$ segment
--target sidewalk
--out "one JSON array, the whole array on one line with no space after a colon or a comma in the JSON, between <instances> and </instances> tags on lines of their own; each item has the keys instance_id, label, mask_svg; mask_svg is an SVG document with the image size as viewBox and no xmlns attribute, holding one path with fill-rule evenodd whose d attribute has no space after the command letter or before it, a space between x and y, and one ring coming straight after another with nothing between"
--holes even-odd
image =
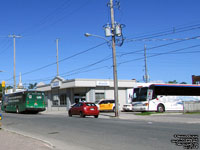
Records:
<instances>
[{"instance_id":1,"label":"sidewalk","mask_svg":"<svg viewBox=\"0 0 200 150\"><path fill-rule=\"evenodd\" d=\"M3 129L0 129L0 149L5 150L52 150L51 146L48 144L38 140L28 137L21 135L18 134L13 132L7 131Z\"/></svg>"}]
</instances>

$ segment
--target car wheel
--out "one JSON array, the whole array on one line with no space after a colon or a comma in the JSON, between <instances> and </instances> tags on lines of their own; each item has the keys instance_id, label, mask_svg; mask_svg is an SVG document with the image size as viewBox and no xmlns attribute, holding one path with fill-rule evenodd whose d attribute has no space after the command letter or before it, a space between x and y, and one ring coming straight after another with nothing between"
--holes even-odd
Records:
<instances>
[{"instance_id":1,"label":"car wheel","mask_svg":"<svg viewBox=\"0 0 200 150\"><path fill-rule=\"evenodd\" d=\"M83 118L86 116L82 113L84 112L80 112L80 117Z\"/></svg>"},{"instance_id":2,"label":"car wheel","mask_svg":"<svg viewBox=\"0 0 200 150\"><path fill-rule=\"evenodd\" d=\"M113 107L113 112L115 112L115 107Z\"/></svg>"},{"instance_id":3,"label":"car wheel","mask_svg":"<svg viewBox=\"0 0 200 150\"><path fill-rule=\"evenodd\" d=\"M72 116L71 112L68 113L69 117L73 117Z\"/></svg>"},{"instance_id":4,"label":"car wheel","mask_svg":"<svg viewBox=\"0 0 200 150\"><path fill-rule=\"evenodd\" d=\"M93 116L96 118L98 118L98 115Z\"/></svg>"},{"instance_id":5,"label":"car wheel","mask_svg":"<svg viewBox=\"0 0 200 150\"><path fill-rule=\"evenodd\" d=\"M160 104L157 106L157 112L164 112L165 110L164 105Z\"/></svg>"}]
</instances>

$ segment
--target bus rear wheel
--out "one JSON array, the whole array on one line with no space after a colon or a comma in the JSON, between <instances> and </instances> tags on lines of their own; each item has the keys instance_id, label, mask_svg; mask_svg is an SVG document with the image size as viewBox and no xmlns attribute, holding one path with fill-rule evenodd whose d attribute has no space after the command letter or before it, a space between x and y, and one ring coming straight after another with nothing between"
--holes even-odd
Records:
<instances>
[{"instance_id":1,"label":"bus rear wheel","mask_svg":"<svg viewBox=\"0 0 200 150\"><path fill-rule=\"evenodd\" d=\"M16 109L16 113L19 114L19 109L17 105Z\"/></svg>"},{"instance_id":2,"label":"bus rear wheel","mask_svg":"<svg viewBox=\"0 0 200 150\"><path fill-rule=\"evenodd\" d=\"M161 112L159 113L165 112L165 108L163 104L159 104L157 107L157 112Z\"/></svg>"},{"instance_id":3,"label":"bus rear wheel","mask_svg":"<svg viewBox=\"0 0 200 150\"><path fill-rule=\"evenodd\" d=\"M7 112L6 107L5 105L4 108L4 112Z\"/></svg>"}]
</instances>

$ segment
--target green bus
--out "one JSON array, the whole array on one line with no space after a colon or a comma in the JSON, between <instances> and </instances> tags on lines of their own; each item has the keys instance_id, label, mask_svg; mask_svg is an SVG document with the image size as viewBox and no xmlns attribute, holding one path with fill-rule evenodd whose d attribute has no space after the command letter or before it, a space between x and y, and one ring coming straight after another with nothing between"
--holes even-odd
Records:
<instances>
[{"instance_id":1,"label":"green bus","mask_svg":"<svg viewBox=\"0 0 200 150\"><path fill-rule=\"evenodd\" d=\"M7 94L6 94L3 96L1 109L3 110L1 111L8 112L24 113L26 112L37 113L45 110L45 97L44 93L39 91L33 90L27 90L25 91L18 92Z\"/></svg>"}]
</instances>

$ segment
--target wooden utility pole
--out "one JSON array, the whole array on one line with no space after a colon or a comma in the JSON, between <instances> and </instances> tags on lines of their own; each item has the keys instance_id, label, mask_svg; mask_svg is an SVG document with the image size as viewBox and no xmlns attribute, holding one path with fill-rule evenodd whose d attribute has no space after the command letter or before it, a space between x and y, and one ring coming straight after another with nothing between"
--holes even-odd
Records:
<instances>
[{"instance_id":1,"label":"wooden utility pole","mask_svg":"<svg viewBox=\"0 0 200 150\"><path fill-rule=\"evenodd\" d=\"M59 76L59 70L58 57L58 43L59 39L57 37L56 41L57 51L57 76Z\"/></svg>"},{"instance_id":2,"label":"wooden utility pole","mask_svg":"<svg viewBox=\"0 0 200 150\"><path fill-rule=\"evenodd\" d=\"M14 70L13 77L14 83L13 88L13 92L16 92L16 69L15 65L16 67L15 60L15 39L17 38L21 38L22 36L13 35L9 35L8 37L12 37L13 38L14 48Z\"/></svg>"},{"instance_id":3,"label":"wooden utility pole","mask_svg":"<svg viewBox=\"0 0 200 150\"><path fill-rule=\"evenodd\" d=\"M118 85L117 72L116 57L115 38L115 26L114 15L113 0L110 0L110 5L111 15L111 19L112 29L111 27L112 33L112 46L113 62L113 68L114 84L114 91L115 107L115 117L119 117L119 108L118 93Z\"/></svg>"},{"instance_id":4,"label":"wooden utility pole","mask_svg":"<svg viewBox=\"0 0 200 150\"><path fill-rule=\"evenodd\" d=\"M144 78L146 83L148 83L148 79L147 66L147 62L146 49L146 45L144 45L144 51L145 65L145 74Z\"/></svg>"}]
</instances>

